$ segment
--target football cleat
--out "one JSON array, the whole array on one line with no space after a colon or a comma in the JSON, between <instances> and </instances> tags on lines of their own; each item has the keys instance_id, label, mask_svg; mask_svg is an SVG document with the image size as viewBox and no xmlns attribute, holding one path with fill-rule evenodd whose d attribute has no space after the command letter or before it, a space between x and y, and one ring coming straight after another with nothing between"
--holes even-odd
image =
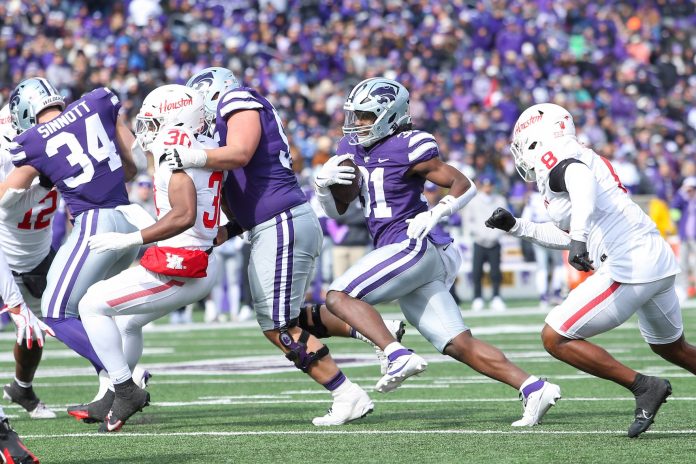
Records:
<instances>
[{"instance_id":1,"label":"football cleat","mask_svg":"<svg viewBox=\"0 0 696 464\"><path fill-rule=\"evenodd\" d=\"M672 392L671 384L668 380L655 377L648 377L648 381L651 383L649 390L636 397L635 421L629 426L628 433L629 437L634 438L648 430L653 423L654 419L662 404L665 403Z\"/></svg>"},{"instance_id":2,"label":"football cleat","mask_svg":"<svg viewBox=\"0 0 696 464\"><path fill-rule=\"evenodd\" d=\"M420 356L410 351L402 350L407 352L389 362L387 372L376 384L375 389L381 393L386 393L394 390L400 386L403 381L412 376L422 373L427 368L427 362Z\"/></svg>"},{"instance_id":3,"label":"football cleat","mask_svg":"<svg viewBox=\"0 0 696 464\"><path fill-rule=\"evenodd\" d=\"M26 388L21 387L14 381L10 384L8 384L3 387L3 397L4 399L20 405L27 411L32 419L49 419L56 418L56 414L41 401L35 394L32 387Z\"/></svg>"},{"instance_id":4,"label":"football cleat","mask_svg":"<svg viewBox=\"0 0 696 464\"><path fill-rule=\"evenodd\" d=\"M99 428L99 432L109 433L118 431L132 415L140 411L145 407L149 405L150 395L147 391L135 385L123 392L119 392L116 396L110 410Z\"/></svg>"},{"instance_id":5,"label":"football cleat","mask_svg":"<svg viewBox=\"0 0 696 464\"><path fill-rule=\"evenodd\" d=\"M537 382L542 382L541 387L525 396L523 393L520 393L523 403L523 417L511 424L514 427L527 427L539 424L542 418L545 414L557 401L561 399L561 391L559 386L539 379Z\"/></svg>"},{"instance_id":6,"label":"football cleat","mask_svg":"<svg viewBox=\"0 0 696 464\"><path fill-rule=\"evenodd\" d=\"M4 464L39 464L39 460L27 448L22 442L18 435L10 426L8 419L6 418L0 421L0 458Z\"/></svg>"},{"instance_id":7,"label":"football cleat","mask_svg":"<svg viewBox=\"0 0 696 464\"><path fill-rule=\"evenodd\" d=\"M86 423L99 423L104 421L115 399L115 394L113 390L108 390L103 397L90 403L70 406L67 409L68 414L72 416L77 420Z\"/></svg>"},{"instance_id":8,"label":"football cleat","mask_svg":"<svg viewBox=\"0 0 696 464\"><path fill-rule=\"evenodd\" d=\"M405 333L405 323L400 320L385 319L384 322L387 328L394 338L400 343ZM380 363L380 373L384 376L387 372L389 364L389 360L385 353L378 346L373 344L378 359Z\"/></svg>"},{"instance_id":9,"label":"football cleat","mask_svg":"<svg viewBox=\"0 0 696 464\"><path fill-rule=\"evenodd\" d=\"M314 418L312 422L315 426L336 426L345 424L365 417L373 411L374 407L373 403L365 391L356 384L353 384L349 390L336 397L331 407L326 415Z\"/></svg>"}]
</instances>

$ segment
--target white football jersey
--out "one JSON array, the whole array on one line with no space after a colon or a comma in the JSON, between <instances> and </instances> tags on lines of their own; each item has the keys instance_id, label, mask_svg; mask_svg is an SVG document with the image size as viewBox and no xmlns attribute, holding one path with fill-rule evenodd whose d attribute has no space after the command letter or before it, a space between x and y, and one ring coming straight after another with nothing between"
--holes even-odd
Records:
<instances>
[{"instance_id":1,"label":"white football jersey","mask_svg":"<svg viewBox=\"0 0 696 464\"><path fill-rule=\"evenodd\" d=\"M221 191L224 179L223 171L213 171L196 168L188 168L183 171L192 179L195 186L197 195L197 215L195 225L177 236L158 242L158 246L164 246L182 248L211 248L215 239L220 221L220 211ZM167 166L159 163L164 161L164 149L171 145L187 145L194 148L214 148L218 147L209 139L203 139L204 143L199 142L191 131L178 127L162 128L152 145L155 168L154 182L156 211L158 220L167 214L171 209L168 194L168 187L172 173Z\"/></svg>"},{"instance_id":2,"label":"white football jersey","mask_svg":"<svg viewBox=\"0 0 696 464\"><path fill-rule=\"evenodd\" d=\"M18 205L8 208L0 208L0 247L3 251L11 270L20 273L31 271L39 265L49 252L52 240L52 220L58 205L58 192L53 189L31 209ZM0 181L4 181L14 168L9 151L0 144ZM34 184L38 184L38 178L34 180Z\"/></svg>"},{"instance_id":3,"label":"white football jersey","mask_svg":"<svg viewBox=\"0 0 696 464\"><path fill-rule=\"evenodd\" d=\"M647 283L677 274L680 270L673 253L667 243L660 235L654 223L629 196L608 160L576 142L559 147L559 153L565 150L565 156L558 156L558 159L575 158L584 163L592 171L596 185L596 195L595 210L590 218L589 233L587 240L588 252L596 270L602 266L608 266L612 279L622 283ZM565 192L557 193L550 190L548 175L538 186L548 210L549 215L556 226L565 231L569 229L572 210L569 194Z\"/></svg>"}]
</instances>

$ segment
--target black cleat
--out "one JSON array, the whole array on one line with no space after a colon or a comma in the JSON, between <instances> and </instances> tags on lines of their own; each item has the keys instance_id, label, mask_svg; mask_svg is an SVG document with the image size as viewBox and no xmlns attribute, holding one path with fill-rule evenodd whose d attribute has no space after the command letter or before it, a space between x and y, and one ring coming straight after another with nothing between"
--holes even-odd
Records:
<instances>
[{"instance_id":1,"label":"black cleat","mask_svg":"<svg viewBox=\"0 0 696 464\"><path fill-rule=\"evenodd\" d=\"M10 426L8 419L6 418L0 421L0 450L2 462L8 464L39 464L39 460L27 448L22 442L18 435Z\"/></svg>"},{"instance_id":2,"label":"black cleat","mask_svg":"<svg viewBox=\"0 0 696 464\"><path fill-rule=\"evenodd\" d=\"M14 403L18 404L27 411L32 419L47 419L56 418L55 413L42 402L36 395L32 387L24 388L17 384L15 380L10 384L8 384L3 387L3 398Z\"/></svg>"},{"instance_id":3,"label":"black cleat","mask_svg":"<svg viewBox=\"0 0 696 464\"><path fill-rule=\"evenodd\" d=\"M99 428L99 432L114 432L119 430L132 415L149 405L150 395L147 391L134 384L124 391L118 392L112 405L106 417Z\"/></svg>"},{"instance_id":4,"label":"black cleat","mask_svg":"<svg viewBox=\"0 0 696 464\"><path fill-rule=\"evenodd\" d=\"M82 404L68 407L67 410L68 414L76 418L76 420L89 424L94 423L100 423L104 421L114 401L115 397L115 392L108 389L104 396L100 399L87 404Z\"/></svg>"},{"instance_id":5,"label":"black cleat","mask_svg":"<svg viewBox=\"0 0 696 464\"><path fill-rule=\"evenodd\" d=\"M634 422L629 427L628 432L628 436L632 438L638 437L639 435L648 430L653 423L656 415L662 405L672 393L672 387L668 380L655 377L646 377L647 390L636 396L636 406Z\"/></svg>"}]
</instances>

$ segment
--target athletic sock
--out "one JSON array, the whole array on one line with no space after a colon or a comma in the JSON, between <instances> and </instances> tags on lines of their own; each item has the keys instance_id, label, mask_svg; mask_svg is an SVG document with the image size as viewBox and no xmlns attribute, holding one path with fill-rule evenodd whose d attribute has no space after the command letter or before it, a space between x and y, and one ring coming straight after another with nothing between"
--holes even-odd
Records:
<instances>
[{"instance_id":1,"label":"athletic sock","mask_svg":"<svg viewBox=\"0 0 696 464\"><path fill-rule=\"evenodd\" d=\"M17 385L23 388L27 389L32 387L32 383L31 381L27 382L23 382L16 377L15 378L14 380Z\"/></svg>"}]
</instances>

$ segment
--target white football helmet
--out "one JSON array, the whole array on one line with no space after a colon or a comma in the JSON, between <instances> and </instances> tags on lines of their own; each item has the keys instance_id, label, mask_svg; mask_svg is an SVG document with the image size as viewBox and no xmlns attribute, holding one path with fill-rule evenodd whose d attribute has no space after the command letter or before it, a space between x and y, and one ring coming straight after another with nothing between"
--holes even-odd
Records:
<instances>
[{"instance_id":1,"label":"white football helmet","mask_svg":"<svg viewBox=\"0 0 696 464\"><path fill-rule=\"evenodd\" d=\"M351 145L361 145L366 148L397 131L400 126L411 123L409 111L409 92L405 87L396 81L385 78L371 78L361 82L353 88L344 104L345 116L343 132ZM375 119L373 123L359 126L358 121L365 118L365 113L371 113Z\"/></svg>"},{"instance_id":2,"label":"white football helmet","mask_svg":"<svg viewBox=\"0 0 696 464\"><path fill-rule=\"evenodd\" d=\"M218 102L220 97L228 91L241 86L233 72L228 69L219 67L210 67L202 70L195 74L187 81L186 86L197 90L203 95L205 103L206 135L212 136L213 134Z\"/></svg>"},{"instance_id":3,"label":"white football helmet","mask_svg":"<svg viewBox=\"0 0 696 464\"><path fill-rule=\"evenodd\" d=\"M203 130L205 125L204 112L204 100L202 94L194 89L178 84L160 86L147 95L136 118L136 139L143 150L150 151L152 143L163 126L174 126L188 128L195 134L200 134Z\"/></svg>"},{"instance_id":4,"label":"white football helmet","mask_svg":"<svg viewBox=\"0 0 696 464\"><path fill-rule=\"evenodd\" d=\"M62 111L65 107L64 98L48 80L36 77L27 79L21 82L11 93L9 105L12 123L17 134L20 134L38 123L37 115L46 108L53 107L59 107Z\"/></svg>"},{"instance_id":5,"label":"white football helmet","mask_svg":"<svg viewBox=\"0 0 696 464\"><path fill-rule=\"evenodd\" d=\"M11 118L9 107L9 103L0 109L0 149L6 149L17 134L16 130L12 127Z\"/></svg>"},{"instance_id":6,"label":"white football helmet","mask_svg":"<svg viewBox=\"0 0 696 464\"><path fill-rule=\"evenodd\" d=\"M568 111L559 105L548 103L544 103L531 106L522 113L515 124L511 138L512 142L510 148L513 155L518 173L527 182L532 182L536 180L537 176L535 169L541 159L550 149L552 143L563 137L576 137L575 126L572 117Z\"/></svg>"}]
</instances>

